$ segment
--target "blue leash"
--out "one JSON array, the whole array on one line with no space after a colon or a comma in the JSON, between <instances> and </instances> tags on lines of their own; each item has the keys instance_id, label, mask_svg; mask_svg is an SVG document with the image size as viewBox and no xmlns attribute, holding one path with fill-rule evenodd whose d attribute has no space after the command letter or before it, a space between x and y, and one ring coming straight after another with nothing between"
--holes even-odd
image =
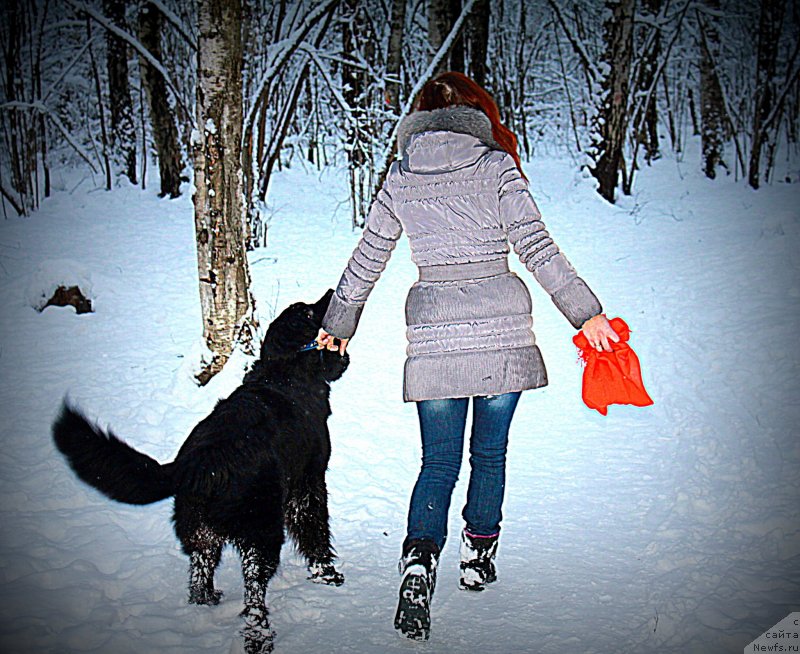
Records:
<instances>
[{"instance_id":1,"label":"blue leash","mask_svg":"<svg viewBox=\"0 0 800 654\"><path fill-rule=\"evenodd\" d=\"M312 350L313 349L317 349L318 345L316 341L316 340L305 345L298 350L299 352L303 352Z\"/></svg>"}]
</instances>

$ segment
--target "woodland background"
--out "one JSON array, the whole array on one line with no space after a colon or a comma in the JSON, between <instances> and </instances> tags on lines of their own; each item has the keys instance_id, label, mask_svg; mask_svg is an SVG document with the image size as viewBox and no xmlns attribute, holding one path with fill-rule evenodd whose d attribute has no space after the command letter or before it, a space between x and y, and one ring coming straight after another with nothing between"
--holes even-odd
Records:
<instances>
[{"instance_id":1,"label":"woodland background","mask_svg":"<svg viewBox=\"0 0 800 654\"><path fill-rule=\"evenodd\" d=\"M284 166L341 167L348 169L352 226L361 227L393 156L398 121L411 110L416 92L427 79L443 70L462 70L493 93L506 124L518 135L522 159L565 153L597 180L597 190L609 203L634 190L637 170L655 163L666 149L680 157L693 137L701 138L703 171L707 177L731 176L755 189L769 183L797 183L800 174L787 163L797 158L800 111L800 2L796 0L544 0L198 0L192 4L175 0L5 0L0 11L0 185L4 218L30 215L51 193L51 171L59 166L81 169L97 187L145 183L149 166L158 166L161 195L172 198L193 192L204 337L210 351L199 381L206 381L221 368L238 342L246 348L253 337L253 311L246 251L268 245L270 179Z\"/></svg>"}]
</instances>

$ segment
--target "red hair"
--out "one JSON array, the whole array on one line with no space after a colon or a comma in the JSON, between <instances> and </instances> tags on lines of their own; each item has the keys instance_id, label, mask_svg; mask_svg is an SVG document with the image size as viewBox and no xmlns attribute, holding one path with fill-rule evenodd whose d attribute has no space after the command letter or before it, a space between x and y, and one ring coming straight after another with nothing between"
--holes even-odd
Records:
<instances>
[{"instance_id":1,"label":"red hair","mask_svg":"<svg viewBox=\"0 0 800 654\"><path fill-rule=\"evenodd\" d=\"M511 155L523 178L527 179L522 169L518 149L518 143L516 135L502 124L498 107L491 95L473 80L462 73L452 71L442 73L425 83L416 98L415 111L429 111L454 106L468 106L481 111L490 121L494 140L506 152Z\"/></svg>"}]
</instances>

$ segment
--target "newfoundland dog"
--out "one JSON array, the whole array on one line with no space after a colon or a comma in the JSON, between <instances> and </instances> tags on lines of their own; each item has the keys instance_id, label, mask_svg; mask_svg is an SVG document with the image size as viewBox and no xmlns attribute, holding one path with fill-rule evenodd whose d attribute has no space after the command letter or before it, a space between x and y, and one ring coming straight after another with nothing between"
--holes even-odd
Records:
<instances>
[{"instance_id":1,"label":"newfoundland dog","mask_svg":"<svg viewBox=\"0 0 800 654\"><path fill-rule=\"evenodd\" d=\"M334 568L335 553L331 544L325 475L330 455L330 441L326 418L330 415L329 384L341 377L348 365L349 355L315 348L314 341L331 297L330 289L316 304L295 303L282 312L268 327L259 358L238 388L191 431L173 462L162 464L87 421L79 411L65 404L53 427L54 442L78 477L113 500L131 504L147 504L174 496L174 529L190 562L189 603L217 604L223 594L214 588L214 575L224 545L231 542L240 552L244 583L244 641L247 654L272 652L274 634L269 624L265 595L269 581L278 568L285 528L308 563L310 581L341 586L345 577Z\"/></svg>"}]
</instances>

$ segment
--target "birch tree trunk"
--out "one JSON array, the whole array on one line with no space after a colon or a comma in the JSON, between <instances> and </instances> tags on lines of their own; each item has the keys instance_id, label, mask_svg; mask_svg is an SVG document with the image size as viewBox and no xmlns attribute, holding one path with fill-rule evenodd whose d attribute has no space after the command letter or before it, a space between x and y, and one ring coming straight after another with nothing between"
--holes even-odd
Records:
<instances>
[{"instance_id":1,"label":"birch tree trunk","mask_svg":"<svg viewBox=\"0 0 800 654\"><path fill-rule=\"evenodd\" d=\"M133 185L137 183L135 129L128 73L127 46L124 40L114 34L110 30L106 30L106 59L109 87L109 96L111 127L110 139L114 159L119 171L123 173ZM125 30L125 0L103 0L103 9L106 17L116 26Z\"/></svg>"},{"instance_id":2,"label":"birch tree trunk","mask_svg":"<svg viewBox=\"0 0 800 654\"><path fill-rule=\"evenodd\" d=\"M194 169L196 191L194 197L198 266L204 339L214 358L197 377L204 384L224 366L237 342L247 342L252 321L252 305L249 289L249 273L244 243L241 147L243 114L242 79L241 0L199 0L198 9L197 92L196 113L199 133L193 139Z\"/></svg>"},{"instance_id":3,"label":"birch tree trunk","mask_svg":"<svg viewBox=\"0 0 800 654\"><path fill-rule=\"evenodd\" d=\"M757 56L756 89L755 87L751 151L748 176L748 182L752 188L758 189L761 181L761 152L767 136L765 121L772 111L775 98L775 78L778 44L785 5L784 0L761 0Z\"/></svg>"},{"instance_id":4,"label":"birch tree trunk","mask_svg":"<svg viewBox=\"0 0 800 654\"><path fill-rule=\"evenodd\" d=\"M604 25L606 48L603 58L606 72L601 82L602 97L594 128L593 156L597 164L589 170L599 182L598 191L609 203L614 203L620 168L623 164L623 148L625 142L628 118L628 95L632 46L634 0L608 0L606 6L611 12Z\"/></svg>"},{"instance_id":5,"label":"birch tree trunk","mask_svg":"<svg viewBox=\"0 0 800 654\"><path fill-rule=\"evenodd\" d=\"M150 121L159 164L160 182L160 196L178 197L180 193L180 177L182 166L178 135L174 113L169 103L165 81L155 68L140 56L141 77L150 110ZM160 11L146 0L139 10L138 31L140 43L159 61L163 61L161 46L161 34L163 19Z\"/></svg>"}]
</instances>

